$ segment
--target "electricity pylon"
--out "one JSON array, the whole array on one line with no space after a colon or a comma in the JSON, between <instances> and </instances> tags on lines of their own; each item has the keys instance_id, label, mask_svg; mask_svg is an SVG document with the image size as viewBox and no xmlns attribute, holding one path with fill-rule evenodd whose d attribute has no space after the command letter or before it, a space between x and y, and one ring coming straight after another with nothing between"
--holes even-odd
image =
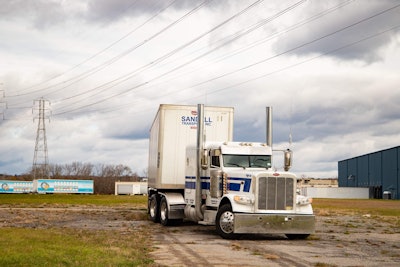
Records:
<instances>
[{"instance_id":1,"label":"electricity pylon","mask_svg":"<svg viewBox=\"0 0 400 267\"><path fill-rule=\"evenodd\" d=\"M46 104L49 106L50 102L42 98L34 101L34 105L38 104L38 123L36 139L34 155L33 162L32 171L33 175L33 179L38 179L49 178L49 172L48 153L45 122L46 116Z\"/></svg>"}]
</instances>

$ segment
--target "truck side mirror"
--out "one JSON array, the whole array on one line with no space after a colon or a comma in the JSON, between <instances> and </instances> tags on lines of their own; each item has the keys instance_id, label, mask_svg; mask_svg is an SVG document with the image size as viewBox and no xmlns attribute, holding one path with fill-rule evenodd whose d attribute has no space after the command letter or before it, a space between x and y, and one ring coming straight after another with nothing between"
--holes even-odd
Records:
<instances>
[{"instance_id":1,"label":"truck side mirror","mask_svg":"<svg viewBox=\"0 0 400 267\"><path fill-rule=\"evenodd\" d=\"M288 149L284 151L284 169L285 171L289 171L289 170L292 166L292 151L289 149Z\"/></svg>"},{"instance_id":2,"label":"truck side mirror","mask_svg":"<svg viewBox=\"0 0 400 267\"><path fill-rule=\"evenodd\" d=\"M201 168L204 170L208 169L208 151L209 150L205 149L202 151L201 164Z\"/></svg>"}]
</instances>

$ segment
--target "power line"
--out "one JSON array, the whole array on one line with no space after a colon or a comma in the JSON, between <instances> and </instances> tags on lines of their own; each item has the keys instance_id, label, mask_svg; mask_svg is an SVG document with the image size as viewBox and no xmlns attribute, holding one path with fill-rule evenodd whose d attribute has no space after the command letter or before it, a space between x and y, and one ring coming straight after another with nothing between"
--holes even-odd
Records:
<instances>
[{"instance_id":1,"label":"power line","mask_svg":"<svg viewBox=\"0 0 400 267\"><path fill-rule=\"evenodd\" d=\"M248 83L279 73L287 70L307 63L327 55L333 54L339 51L369 40L392 31L399 29L400 25L398 25L385 30L368 36L358 40L339 47L323 53L319 55L302 61L294 64L289 65L274 71L260 75L256 77L225 87L219 89L215 89L207 94L214 94L226 90L241 86ZM128 103L130 104L122 105L119 107L108 108L102 109L96 109L96 111L102 111L105 113L107 112L119 110L127 106L132 106L136 103ZM161 94L163 95L158 95L158 98L162 98L169 95L186 90L193 88L189 87L190 88L180 89L175 91L171 93ZM198 98L203 94L199 95L186 99L187 100Z\"/></svg>"},{"instance_id":2,"label":"power line","mask_svg":"<svg viewBox=\"0 0 400 267\"><path fill-rule=\"evenodd\" d=\"M248 65L230 72L223 74L207 80L196 84L189 88L193 88L207 83L239 72L253 67L262 63L264 63L270 60L286 54L326 38L343 31L360 24L371 19L386 13L400 6L399 4L392 7L377 13L368 17L346 26L327 34L304 43L300 45L277 54ZM156 77L147 81L141 83L124 91L106 98L100 100L71 110L57 113L54 115L60 115L79 110L104 102L114 97L119 96L133 90L144 86L166 75L164 73Z\"/></svg>"},{"instance_id":3,"label":"power line","mask_svg":"<svg viewBox=\"0 0 400 267\"><path fill-rule=\"evenodd\" d=\"M191 70L185 72L177 75L168 80L169 81L181 76L198 71L205 68L210 65L224 60L231 57L242 53L250 49L262 44L275 38L280 35L284 34L299 28L326 15L343 7L356 0L347 0L323 11L299 22L299 23L294 24L279 32L273 33L273 34L258 40L244 47L242 47L227 53L212 60L208 63ZM162 81L165 82L167 81Z\"/></svg>"},{"instance_id":4,"label":"power line","mask_svg":"<svg viewBox=\"0 0 400 267\"><path fill-rule=\"evenodd\" d=\"M116 57L112 58L106 65L100 65L87 72L84 73L83 76L69 84L53 92L54 93L64 89L79 81L80 81L101 70L109 65L113 63L140 47L157 37L183 20L187 17L193 14L205 5L210 0L206 0L182 16L154 34L144 40L140 43L121 54ZM120 76L120 77L101 85L81 93L58 100L63 101L72 99L94 91L98 89L111 84L116 83L110 87L108 87L95 94L97 94L105 91L131 78L131 76L145 68L149 67L146 65L126 75Z\"/></svg>"},{"instance_id":5,"label":"power line","mask_svg":"<svg viewBox=\"0 0 400 267\"><path fill-rule=\"evenodd\" d=\"M213 49L181 65L170 71L163 74L165 76L191 63L200 58L205 56L222 47L238 39L262 26L276 18L280 16L294 8L303 3L305 1L300 1L270 17L262 20L253 25L246 29L244 29L222 39L218 42L224 41L222 43ZM94 94L85 98L81 98L73 103L75 104L95 95L96 95L118 85L119 84L127 80L132 77L128 77L118 82L119 78L106 83L96 87L88 91L62 99L62 101L67 100L78 97L93 91L97 91L97 92ZM334 7L334 9L341 7L354 0L348 0ZM327 13L333 11L332 8L324 12L319 15L318 18ZM166 7L162 10L152 17L153 18L174 3L172 1L169 6ZM312 20L311 18L302 23L302 25ZM101 88L106 87L102 90L99 91L96 90ZM158 80L162 77L157 77ZM294 29L293 25L291 28ZM257 2L254 3L257 4Z\"/></svg>"},{"instance_id":6,"label":"power line","mask_svg":"<svg viewBox=\"0 0 400 267\"><path fill-rule=\"evenodd\" d=\"M302 61L294 64L289 65L274 71L260 75L256 77L222 88L218 89L214 89L213 91L207 94L214 94L226 90L241 86L248 83L270 76L287 70L304 64L325 56L328 55L333 54L341 50L345 49L363 42L374 38L392 31L399 29L400 25L395 26L383 31L373 34L358 40L339 47L323 53L319 55ZM159 96L158 98L162 98L169 95L186 90L194 88L192 87L194 86L186 88L177 90L171 93L167 93ZM200 94L187 99L186 100L194 99L199 97L203 94ZM112 111L119 110L114 108ZM129 104L132 106L132 103Z\"/></svg>"},{"instance_id":7,"label":"power line","mask_svg":"<svg viewBox=\"0 0 400 267\"><path fill-rule=\"evenodd\" d=\"M371 19L386 13L400 6L400 4L385 10L363 19L356 22L334 31L330 33L319 37L287 50L264 59L258 61L243 67L235 70L215 77L194 85L193 87L191 88L196 87L215 80L231 75L239 72L253 67L283 55L287 54L304 47L336 34L343 31L360 24Z\"/></svg>"},{"instance_id":8,"label":"power line","mask_svg":"<svg viewBox=\"0 0 400 267\"><path fill-rule=\"evenodd\" d=\"M119 83L130 79L135 76L138 72L160 63L185 48L191 45L204 37L219 28L223 26L234 19L247 12L252 8L253 8L264 0L257 0L239 12L220 23L207 31L198 36L186 43L173 50L151 62L145 65L126 75L121 76L113 81L118 81L116 80L123 79ZM104 102L114 97L116 97L131 91L144 85L150 83L147 81L140 84L132 88L130 88L124 91L90 104L70 110L71 111L74 111L91 106ZM54 114L55 116L64 114L69 112L69 111L65 111ZM303 0L299 2L303 2Z\"/></svg>"},{"instance_id":9,"label":"power line","mask_svg":"<svg viewBox=\"0 0 400 267\"><path fill-rule=\"evenodd\" d=\"M268 73L263 74L258 76L226 87L215 90L214 91L208 94L215 94L215 93L230 89L261 79L287 70L304 64L314 60L330 54L333 54L339 51L363 42L392 31L400 29L400 25L396 25L398 26L395 26L385 30L366 37L350 43L342 46L338 48L328 51L319 55L288 66L279 69ZM198 96L196 97L192 97L195 98L200 97Z\"/></svg>"},{"instance_id":10,"label":"power line","mask_svg":"<svg viewBox=\"0 0 400 267\"><path fill-rule=\"evenodd\" d=\"M76 65L61 74L54 76L49 79L38 84L32 86L23 90L24 91L40 85L49 82L66 74L88 62L106 51L131 35L146 24L152 20L167 9L174 4L178 0L173 0L165 7L152 16L144 22L120 38L98 52ZM132 51L138 47L136 47L131 51L128 50L121 54L105 62L100 65L85 72L81 74L68 79L46 87L37 90L22 94L10 95L6 97L15 97L24 96L37 93L54 88L54 87L76 80L76 81L56 91L64 89L81 80L91 75L113 63ZM134 3L128 7L128 8L133 7ZM88 76L84 75L88 74ZM136 0L135 3L138 1Z\"/></svg>"}]
</instances>

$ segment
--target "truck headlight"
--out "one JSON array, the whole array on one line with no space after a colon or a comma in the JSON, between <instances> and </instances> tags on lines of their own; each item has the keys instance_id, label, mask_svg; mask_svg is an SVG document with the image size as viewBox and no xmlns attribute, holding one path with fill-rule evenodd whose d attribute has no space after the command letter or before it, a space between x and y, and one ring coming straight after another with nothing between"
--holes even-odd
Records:
<instances>
[{"instance_id":1,"label":"truck headlight","mask_svg":"<svg viewBox=\"0 0 400 267\"><path fill-rule=\"evenodd\" d=\"M240 204L249 205L253 204L254 202L254 200L249 196L235 195L234 197L234 201Z\"/></svg>"}]
</instances>

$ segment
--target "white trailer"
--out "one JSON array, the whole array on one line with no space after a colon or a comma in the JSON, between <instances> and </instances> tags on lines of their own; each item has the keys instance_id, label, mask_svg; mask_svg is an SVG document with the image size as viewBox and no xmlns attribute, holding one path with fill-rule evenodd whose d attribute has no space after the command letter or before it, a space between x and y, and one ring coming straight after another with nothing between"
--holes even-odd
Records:
<instances>
[{"instance_id":1,"label":"white trailer","mask_svg":"<svg viewBox=\"0 0 400 267\"><path fill-rule=\"evenodd\" d=\"M159 109L150 131L148 209L151 220L166 225L187 219L205 225L216 225L216 230L223 238L232 239L243 233L283 233L289 238L305 238L315 230L315 220L310 199L296 194L296 176L290 172L277 172L272 169L272 146L271 123L267 123L268 127L267 143L233 142L233 108L193 106L161 105ZM284 152L287 171L291 164L291 151ZM268 109L268 122L272 121L270 109Z\"/></svg>"},{"instance_id":2,"label":"white trailer","mask_svg":"<svg viewBox=\"0 0 400 267\"><path fill-rule=\"evenodd\" d=\"M147 194L147 182L116 182L115 185L115 195L143 195Z\"/></svg>"},{"instance_id":3,"label":"white trailer","mask_svg":"<svg viewBox=\"0 0 400 267\"><path fill-rule=\"evenodd\" d=\"M197 110L195 106L167 105L164 104L160 106L150 131L148 178L148 183L149 187L160 189L185 189L185 170L186 162L185 158L186 148L189 146L195 146L197 141ZM233 134L233 108L207 107L205 111L205 132L207 136L207 140L220 141L231 141Z\"/></svg>"}]
</instances>

